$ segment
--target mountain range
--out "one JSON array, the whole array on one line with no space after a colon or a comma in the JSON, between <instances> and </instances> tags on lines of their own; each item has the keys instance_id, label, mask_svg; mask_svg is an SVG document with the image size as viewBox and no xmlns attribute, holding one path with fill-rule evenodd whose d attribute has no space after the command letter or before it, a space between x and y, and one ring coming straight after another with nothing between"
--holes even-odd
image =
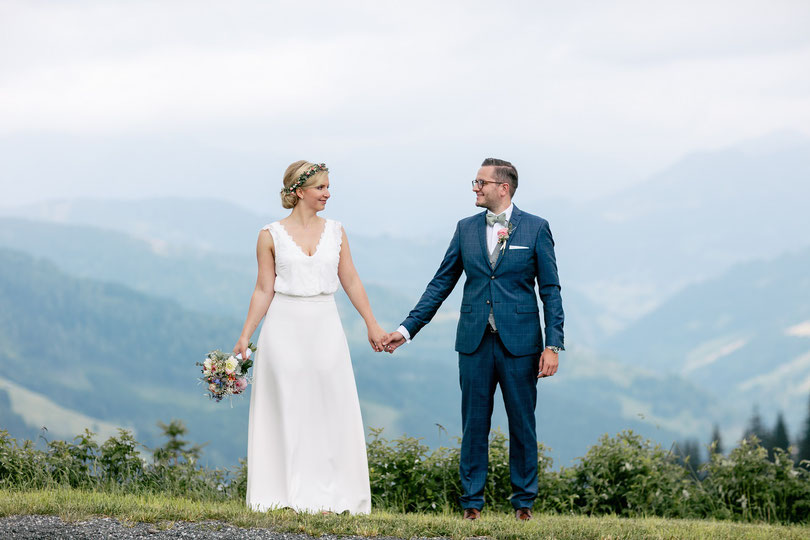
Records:
<instances>
[{"instance_id":1,"label":"mountain range","mask_svg":"<svg viewBox=\"0 0 810 540\"><path fill-rule=\"evenodd\" d=\"M568 346L559 375L539 383L539 434L560 464L582 454L602 433L631 428L664 443L691 437L706 441L713 423L719 424L727 441L737 439L755 404L766 416L784 410L789 426L799 426L810 389L810 238L806 207L810 206L810 144L805 138L790 136L689 156L637 187L580 204L516 198L522 209L540 208L553 226L562 281ZM8 375L0 381L0 424L29 435L38 431L46 418L31 413L34 408L52 411L61 427L89 421L100 433L119 425L135 428L148 444L158 435L154 422L180 416L190 425L192 441L210 441L206 453L213 464L233 464L243 453L247 400L235 400L233 409L208 403L196 385L194 362L211 347L229 348L239 332L255 277L254 245L258 228L282 216L281 212L264 215L222 201L187 198L129 201L87 200L52 201L0 211L0 346L0 362ZM364 326L344 295L338 295L367 427L385 427L389 437L408 432L435 446L460 433L456 356L452 349L459 299L457 290L415 341L389 357L369 351ZM441 260L451 231L412 236L376 236L352 216L347 224L353 256L381 325L393 329L413 306ZM134 364L146 373L165 373L158 382L130 374ZM506 427L502 404L497 406L493 425ZM37 356L26 364L23 352L34 343Z\"/></svg>"},{"instance_id":2,"label":"mountain range","mask_svg":"<svg viewBox=\"0 0 810 540\"><path fill-rule=\"evenodd\" d=\"M208 402L197 382L199 370L195 365L211 347L229 347L241 327L240 319L188 310L175 300L144 294L121 284L68 275L49 261L0 247L0 303L6 307L0 320L0 365L7 366L8 386L34 394L61 408L53 421L65 427L82 418L98 431L120 425L134 430L146 445L155 444L159 433L154 423L177 417L187 422L192 440L209 442L205 453L212 464L231 464L244 454L248 399L235 399L233 408ZM563 464L582 454L602 432L630 427L663 441L710 429L699 413L710 397L676 376L663 377L635 368L610 364L593 355L572 352L567 376L540 382L539 415L543 441L554 449L553 456ZM341 300L341 310L352 353L366 427L385 427L388 437L406 433L422 437L431 445L455 443L450 437L460 435L456 355L451 351L456 319L450 308L443 310L412 344L391 355L372 353L366 341L362 320ZM403 309L408 299L374 285L368 289L373 305ZM14 410L18 429L21 418L25 434L40 427L43 419L32 410L17 406ZM676 392L690 398L686 409L675 409L657 398ZM493 425L506 429L503 407L498 403ZM30 342L37 353L28 361L24 352ZM64 429L48 429L64 435Z\"/></svg>"},{"instance_id":3,"label":"mountain range","mask_svg":"<svg viewBox=\"0 0 810 540\"><path fill-rule=\"evenodd\" d=\"M810 248L769 259L742 263L720 276L685 288L657 309L606 341L607 350L620 351L620 361L661 373L677 374L717 397L719 403L744 404L741 410L728 407L723 416L713 414L722 425L739 431L755 404L765 416L774 418L779 410L784 411L789 425L798 426L806 413L805 407L810 391Z\"/></svg>"},{"instance_id":4,"label":"mountain range","mask_svg":"<svg viewBox=\"0 0 810 540\"><path fill-rule=\"evenodd\" d=\"M777 133L730 147L688 155L639 184L580 203L550 200L542 195L542 178L523 181L514 201L521 208L549 219L557 244L557 256L564 287L599 307L598 330L605 334L617 332L689 284L720 275L735 264L758 258L773 258L786 251L810 246L810 212L810 137L794 133ZM177 197L139 200L54 200L16 207L7 205L0 209L0 215L67 224L82 224L121 232L150 242L156 250L170 245L197 248L240 258L252 255L258 228L285 215L280 209L259 212L223 201ZM418 295L437 266L451 236L455 220L479 211L466 200L420 201L405 192L396 198L397 211L385 212L385 207L363 205L363 211L336 217L345 221L358 263L364 264L372 281L397 282L400 289ZM375 235L380 220L396 220L402 205L413 204L413 214L425 213L429 218L385 224L403 232L395 237Z\"/></svg>"}]
</instances>

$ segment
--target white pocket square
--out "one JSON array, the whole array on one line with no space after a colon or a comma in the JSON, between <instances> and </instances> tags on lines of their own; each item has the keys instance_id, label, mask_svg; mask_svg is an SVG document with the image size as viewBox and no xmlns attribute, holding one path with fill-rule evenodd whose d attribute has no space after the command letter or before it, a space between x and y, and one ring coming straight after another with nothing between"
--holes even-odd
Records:
<instances>
[{"instance_id":1,"label":"white pocket square","mask_svg":"<svg viewBox=\"0 0 810 540\"><path fill-rule=\"evenodd\" d=\"M509 248L510 250L515 249L530 249L528 248L530 247L526 246L510 245Z\"/></svg>"}]
</instances>

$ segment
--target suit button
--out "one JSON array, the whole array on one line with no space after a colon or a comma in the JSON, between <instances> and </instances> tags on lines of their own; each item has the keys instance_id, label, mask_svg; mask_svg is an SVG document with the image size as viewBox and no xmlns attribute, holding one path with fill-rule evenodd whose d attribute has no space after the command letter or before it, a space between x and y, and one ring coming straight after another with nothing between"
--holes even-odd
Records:
<instances>
[{"instance_id":1,"label":"suit button","mask_svg":"<svg viewBox=\"0 0 810 540\"><path fill-rule=\"evenodd\" d=\"M488 300L487 299L486 304L490 304L490 300Z\"/></svg>"},{"instance_id":2,"label":"suit button","mask_svg":"<svg viewBox=\"0 0 810 540\"><path fill-rule=\"evenodd\" d=\"M494 274L492 277L491 275L491 279L494 280L495 278Z\"/></svg>"}]
</instances>

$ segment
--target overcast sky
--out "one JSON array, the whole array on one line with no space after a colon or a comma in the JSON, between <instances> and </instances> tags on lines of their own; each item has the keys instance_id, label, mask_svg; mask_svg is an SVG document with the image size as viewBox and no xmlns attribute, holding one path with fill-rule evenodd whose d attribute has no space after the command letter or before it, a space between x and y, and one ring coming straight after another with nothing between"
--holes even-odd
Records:
<instances>
[{"instance_id":1,"label":"overcast sky","mask_svg":"<svg viewBox=\"0 0 810 540\"><path fill-rule=\"evenodd\" d=\"M784 130L810 134L810 1L589 2L361 1L352 2L258 1L0 1L0 207L71 196L131 198L181 194L223 198L259 207L276 205L282 170L294 159L325 160L332 169L333 196L343 195L340 211L360 210L364 204L399 210L424 201L462 200L473 210L469 184L484 156L512 159L521 173L523 194L580 201L637 182L691 152L719 148Z\"/></svg>"}]
</instances>

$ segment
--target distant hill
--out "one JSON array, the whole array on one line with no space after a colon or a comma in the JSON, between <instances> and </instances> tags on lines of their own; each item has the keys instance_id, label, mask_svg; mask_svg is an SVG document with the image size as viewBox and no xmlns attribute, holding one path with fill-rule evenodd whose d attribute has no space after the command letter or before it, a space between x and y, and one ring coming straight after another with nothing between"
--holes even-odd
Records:
<instances>
[{"instance_id":1,"label":"distant hill","mask_svg":"<svg viewBox=\"0 0 810 540\"><path fill-rule=\"evenodd\" d=\"M197 198L166 197L137 200L85 199L67 200L53 200L4 210L7 216L74 225L85 225L122 232L134 237L155 242L157 246L165 244L239 255L251 252L254 247L257 234L261 227L277 218L264 217L242 207L220 200Z\"/></svg>"},{"instance_id":2,"label":"distant hill","mask_svg":"<svg viewBox=\"0 0 810 540\"><path fill-rule=\"evenodd\" d=\"M628 322L658 305L668 297L689 284L715 277L736 264L758 258L774 258L787 251L810 247L810 180L810 139L801 135L778 134L732 147L689 155L644 182L585 204L544 204L544 211L554 231L562 273L573 286L587 294L604 308L620 314L619 321Z\"/></svg>"},{"instance_id":3,"label":"distant hill","mask_svg":"<svg viewBox=\"0 0 810 540\"><path fill-rule=\"evenodd\" d=\"M0 245L51 260L62 270L72 275L121 284L146 294L175 300L187 309L243 319L256 279L255 247L239 254L218 253L189 246L179 246L164 240L136 238L126 233L89 226L5 217L0 217ZM397 326L418 299L440 262L446 247L381 237L376 238L357 235L350 238L352 256L368 291L377 318ZM568 343L595 346L603 335L601 316L603 311L577 291L564 286L563 292L567 317L566 327ZM339 299L343 313L351 313L353 309L344 295L340 294ZM458 292L447 303L450 310L456 309Z\"/></svg>"},{"instance_id":4,"label":"distant hill","mask_svg":"<svg viewBox=\"0 0 810 540\"><path fill-rule=\"evenodd\" d=\"M203 359L208 347L228 346L238 333L240 324L235 320L185 311L172 301L148 297L120 285L69 277L58 270L53 264L18 252L1 249L0 254L0 361L5 378L16 385L43 396L63 409L122 426L135 428L145 444L154 444L157 440L156 421L177 417L187 420L192 438L199 440L237 439L247 427L242 403L231 410L227 405L216 407L202 396L203 392L194 379L197 369L193 362ZM234 445L214 444L207 453L217 463L234 462L245 452ZM15 412L30 422L32 417L22 411ZM44 421L38 418L33 427L39 428ZM60 417L54 417L50 424L63 421Z\"/></svg>"},{"instance_id":5,"label":"distant hill","mask_svg":"<svg viewBox=\"0 0 810 540\"><path fill-rule=\"evenodd\" d=\"M31 421L27 422L21 415L14 411L12 403L7 391L0 389L0 429L5 430L14 438L31 440L36 442L41 431L33 426ZM71 439L75 434L70 435Z\"/></svg>"},{"instance_id":6,"label":"distant hill","mask_svg":"<svg viewBox=\"0 0 810 540\"><path fill-rule=\"evenodd\" d=\"M579 292L600 307L598 333L615 332L651 310L685 286L717 276L735 264L760 257L775 257L786 251L810 246L805 230L810 230L810 138L803 135L780 133L721 149L688 155L644 181L620 191L579 204L537 197L542 188L520 188L515 202L521 208L549 219L557 244L558 262L566 288ZM174 197L137 200L65 200L1 209L3 215L68 224L81 224L114 230L152 242L156 250L165 244L244 257L252 255L258 228L285 215L285 211L243 207L219 200ZM435 269L448 243L455 221L478 210L454 201L443 206L432 201L427 209L436 225L430 233L411 236L408 222L386 224L385 230L402 230L396 237L378 236L379 224L371 223L362 208L353 209L349 230L360 266L367 268L368 280L379 283L396 281L400 289L416 295Z\"/></svg>"},{"instance_id":7,"label":"distant hill","mask_svg":"<svg viewBox=\"0 0 810 540\"><path fill-rule=\"evenodd\" d=\"M121 285L71 277L49 262L14 251L0 248L0 302L5 308L0 314L0 364L12 384L46 397L65 411L136 429L143 443L157 444L156 421L177 417L186 420L192 441L209 441L205 456L216 465L234 464L244 454L248 399L234 401L234 406L209 403L195 379L199 370L194 365L211 346L230 347L241 326L241 320L188 311L170 300L148 296ZM595 355L574 351L566 354L560 376L540 383L539 415L541 439L555 449L554 456L564 463L583 453L601 434L630 427L664 442L691 434L704 435L711 425L701 414L712 400L677 377L661 376L631 367L608 364ZM448 306L414 342L391 356L370 351L359 316L344 309L344 322L350 342L366 426L386 427L389 437L405 432L425 438L432 445L448 443L448 436L460 435L457 357L452 349L456 320L454 309ZM388 293L382 315L392 317L411 301ZM503 410L499 403L493 425L505 426ZM18 412L30 430L41 427L23 413ZM676 393L684 398L681 403L659 398ZM29 348L36 352L27 362ZM371 287L374 295L386 294Z\"/></svg>"},{"instance_id":8,"label":"distant hill","mask_svg":"<svg viewBox=\"0 0 810 540\"><path fill-rule=\"evenodd\" d=\"M251 281L255 281L255 250L258 233L263 226L286 215L286 211L265 217L225 201L191 198L155 198L132 201L83 199L51 201L0 210L0 240L4 245L27 251L57 248L61 254L74 247L83 250L91 248L91 243L98 242L97 256L110 258L131 252L136 265L146 252L170 259L187 259L186 263L216 265L221 268L230 264L252 275ZM430 238L394 238L348 228L348 232L354 260L366 281L385 283L396 282L397 287L419 293L438 265L452 236L452 229ZM89 260L87 252L73 259Z\"/></svg>"},{"instance_id":9,"label":"distant hill","mask_svg":"<svg viewBox=\"0 0 810 540\"><path fill-rule=\"evenodd\" d=\"M714 393L721 402L737 404L732 410L730 420L740 429L751 413L752 406L757 403L770 424L778 409L783 410L789 423L795 427L804 419L810 386L810 248L771 259L740 264L721 276L686 288L657 309L609 340L607 350L616 351L617 357L629 364L660 372L677 374Z\"/></svg>"},{"instance_id":10,"label":"distant hill","mask_svg":"<svg viewBox=\"0 0 810 540\"><path fill-rule=\"evenodd\" d=\"M4 379L0 379L0 428L8 431L18 438L26 438L36 441L40 439L51 440L56 438L70 440L88 428L103 439L117 434L117 428L121 425L90 417L74 410L67 409L55 403L45 395L30 391L21 385ZM137 431L130 425L125 426L134 431L137 436Z\"/></svg>"},{"instance_id":11,"label":"distant hill","mask_svg":"<svg viewBox=\"0 0 810 540\"><path fill-rule=\"evenodd\" d=\"M53 261L60 269L75 276L122 284L143 293L175 300L188 309L240 318L244 316L246 309L244 305L252 292L256 280L255 255L251 250L240 255L209 252L190 246L181 246L158 240L145 240L120 232L87 226L0 217L0 246L18 250Z\"/></svg>"}]
</instances>

